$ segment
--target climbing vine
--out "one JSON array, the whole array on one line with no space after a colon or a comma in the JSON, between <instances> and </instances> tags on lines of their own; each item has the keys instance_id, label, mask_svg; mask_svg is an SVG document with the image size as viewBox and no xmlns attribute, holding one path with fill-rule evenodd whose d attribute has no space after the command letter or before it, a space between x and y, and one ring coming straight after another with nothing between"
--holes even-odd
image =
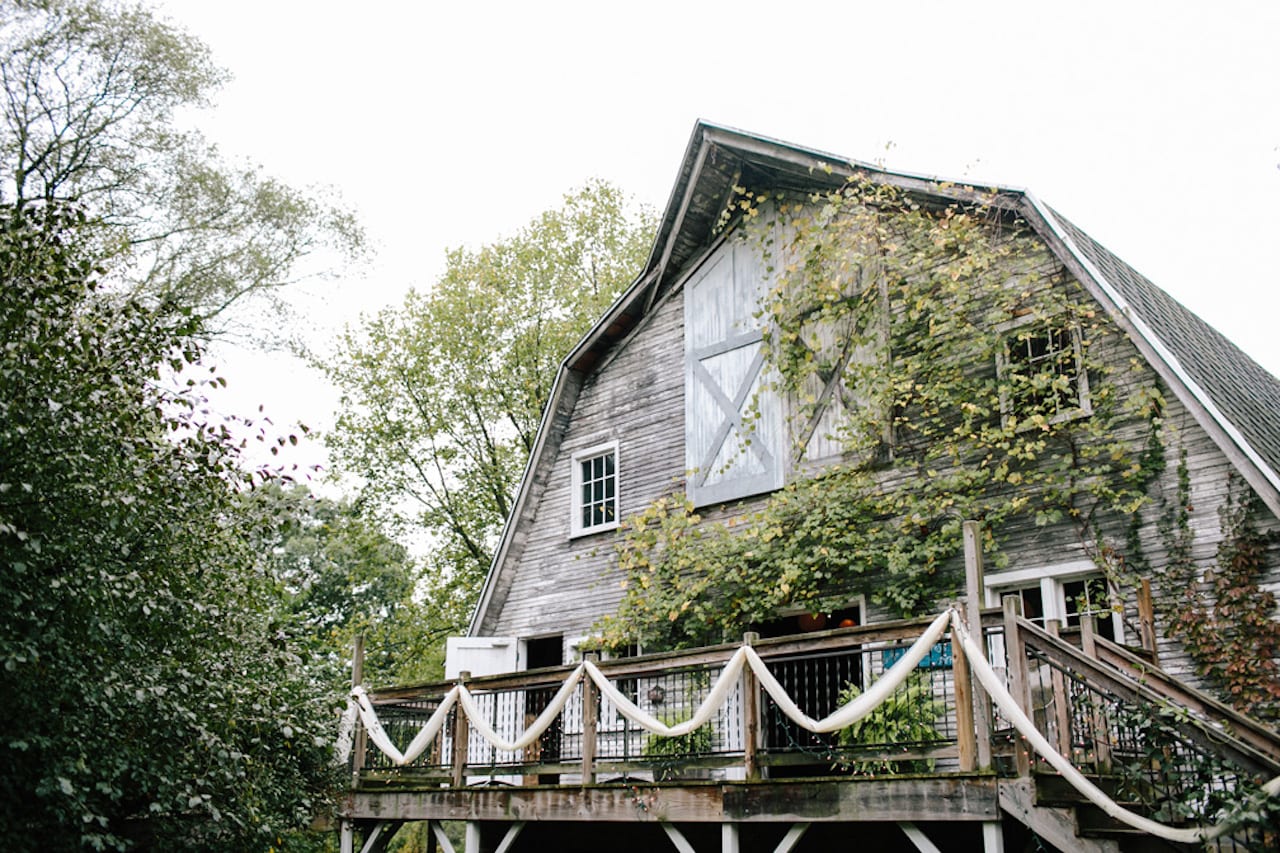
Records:
<instances>
[{"instance_id":1,"label":"climbing vine","mask_svg":"<svg viewBox=\"0 0 1280 853\"><path fill-rule=\"evenodd\" d=\"M758 245L771 285L758 308L770 378L744 420L760 418L762 394L784 401L791 484L760 501L710 510L719 520L710 521L681 495L664 496L626 524L616 549L626 591L618 614L603 622L606 644L642 642L651 650L720 641L785 609L825 611L861 592L875 605L909 616L931 607L937 598L957 590L962 518L984 520L989 554L999 562L1000 532L1011 526L1070 525L1090 554L1114 553L1126 532L1124 521L1148 502L1147 486L1163 467L1163 457L1148 451L1161 423L1162 397L1135 361L1115 358L1117 333L1002 198L950 187L964 201L936 204L856 175L838 190L798 198L740 187L723 220L731 238Z\"/></svg>"},{"instance_id":2,"label":"climbing vine","mask_svg":"<svg viewBox=\"0 0 1280 853\"><path fill-rule=\"evenodd\" d=\"M1254 493L1232 476L1226 500L1219 511L1222 534L1214 565L1203 571L1193 558L1192 545L1190 476L1184 450L1177 468L1177 499L1162 530L1169 558L1162 571L1167 589L1178 591L1162 603L1161 610L1171 636L1179 640L1201 674L1239 710L1265 720L1280 720L1280 622L1276 621L1276 595L1260 586L1266 568L1265 555L1276 536L1262 533L1254 522L1261 503Z\"/></svg>"}]
</instances>

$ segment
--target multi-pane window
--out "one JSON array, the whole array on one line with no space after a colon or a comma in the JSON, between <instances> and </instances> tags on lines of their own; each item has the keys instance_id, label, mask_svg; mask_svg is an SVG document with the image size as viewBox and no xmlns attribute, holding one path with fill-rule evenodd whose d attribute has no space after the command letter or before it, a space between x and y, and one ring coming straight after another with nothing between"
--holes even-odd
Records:
<instances>
[{"instance_id":1,"label":"multi-pane window","mask_svg":"<svg viewBox=\"0 0 1280 853\"><path fill-rule=\"evenodd\" d=\"M988 578L988 605L998 605L1001 598L1016 594L1021 600L1023 617L1043 627L1048 619L1056 620L1068 627L1079 627L1082 616L1094 616L1097 633L1114 641L1121 635L1118 616L1114 611L1105 578L1097 573L1071 576L1055 575L1052 570L1046 570L1045 576L1005 585L1005 577L994 575ZM1074 574L1077 569L1073 566L1067 569Z\"/></svg>"},{"instance_id":2,"label":"multi-pane window","mask_svg":"<svg viewBox=\"0 0 1280 853\"><path fill-rule=\"evenodd\" d=\"M1037 416L1051 422L1091 412L1088 394L1087 372L1083 369L1082 350L1079 332L1071 327L1023 322L1012 327L1005 338L1003 355L998 365L1002 382L1002 406L1004 417L1021 423Z\"/></svg>"},{"instance_id":3,"label":"multi-pane window","mask_svg":"<svg viewBox=\"0 0 1280 853\"><path fill-rule=\"evenodd\" d=\"M618 462L616 444L577 453L573 458L573 484L572 531L574 535L615 528L618 522Z\"/></svg>"}]
</instances>

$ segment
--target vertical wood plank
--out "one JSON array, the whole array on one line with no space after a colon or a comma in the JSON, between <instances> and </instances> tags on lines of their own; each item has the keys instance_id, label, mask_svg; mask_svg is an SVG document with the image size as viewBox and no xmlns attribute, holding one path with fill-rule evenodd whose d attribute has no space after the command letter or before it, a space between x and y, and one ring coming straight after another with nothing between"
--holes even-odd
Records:
<instances>
[{"instance_id":1,"label":"vertical wood plank","mask_svg":"<svg viewBox=\"0 0 1280 853\"><path fill-rule=\"evenodd\" d=\"M752 669L748 666L743 669L741 685L743 706L743 725L744 763L747 781L759 781L761 776L758 760L758 750L761 739L761 717L760 690L757 677ZM743 638L744 645L752 647L759 638L758 632L746 632Z\"/></svg>"},{"instance_id":2,"label":"vertical wood plank","mask_svg":"<svg viewBox=\"0 0 1280 853\"><path fill-rule=\"evenodd\" d=\"M1104 707L1098 701L1091 701L1091 717L1090 717L1097 770L1102 771L1110 767L1110 734ZM1092 660L1097 660L1094 617L1090 615L1082 615L1080 622L1082 651Z\"/></svg>"},{"instance_id":3,"label":"vertical wood plank","mask_svg":"<svg viewBox=\"0 0 1280 853\"><path fill-rule=\"evenodd\" d=\"M581 682L583 710L582 715L583 730L581 751L582 755L582 785L592 785L596 779L594 766L597 744L597 737L599 710L598 688L589 676L584 676ZM585 661L596 661L600 655L596 652L587 652L584 656Z\"/></svg>"},{"instance_id":4,"label":"vertical wood plank","mask_svg":"<svg viewBox=\"0 0 1280 853\"><path fill-rule=\"evenodd\" d=\"M983 558L981 544L981 527L977 521L964 521L962 527L963 531L966 577L966 613L969 632L981 648L986 649L986 643L981 624L981 610L984 598L983 577ZM979 770L988 770L992 768L991 735L991 705L989 696L975 683L971 688L974 711L974 723L976 732L977 766Z\"/></svg>"},{"instance_id":5,"label":"vertical wood plank","mask_svg":"<svg viewBox=\"0 0 1280 853\"><path fill-rule=\"evenodd\" d=\"M1029 681L1025 643L1018 624L1022 607L1021 597L1009 594L1002 599L1005 649L1007 659L1010 690L1022 711L1034 720L1029 695ZM1024 739L1019 735L1015 740L1015 761L1017 774L1022 777L1030 775L1030 754Z\"/></svg>"},{"instance_id":6,"label":"vertical wood plank","mask_svg":"<svg viewBox=\"0 0 1280 853\"><path fill-rule=\"evenodd\" d=\"M1142 578L1140 587L1138 591L1138 612L1142 647L1151 654L1153 664L1158 667L1159 663L1155 626L1155 617L1150 578Z\"/></svg>"},{"instance_id":7,"label":"vertical wood plank","mask_svg":"<svg viewBox=\"0 0 1280 853\"><path fill-rule=\"evenodd\" d=\"M953 677L953 687L955 699L958 757L960 770L970 772L976 768L977 758L972 693L972 679L968 662L957 632L953 630L951 634ZM956 602L954 606L960 616L961 620L965 620L965 605L961 602Z\"/></svg>"},{"instance_id":8,"label":"vertical wood plank","mask_svg":"<svg viewBox=\"0 0 1280 853\"><path fill-rule=\"evenodd\" d=\"M465 783L465 777L469 748L469 736L470 724L460 702L455 705L455 720L453 744L452 783L454 787L463 787ZM462 686L470 677L470 671L459 672L458 684Z\"/></svg>"},{"instance_id":9,"label":"vertical wood plank","mask_svg":"<svg viewBox=\"0 0 1280 853\"><path fill-rule=\"evenodd\" d=\"M351 788L359 788L359 778L363 767L367 745L367 733L357 713L354 723L354 734L352 748L352 761L351 765L352 777ZM362 685L365 636L361 633L355 636L353 640L352 673L352 688Z\"/></svg>"},{"instance_id":10,"label":"vertical wood plank","mask_svg":"<svg viewBox=\"0 0 1280 853\"><path fill-rule=\"evenodd\" d=\"M1072 758L1070 719L1070 698L1063 673L1055 667L1051 667L1051 684L1057 733L1057 747L1059 752L1068 758ZM1060 622L1056 620L1046 620L1046 631L1056 638L1060 633Z\"/></svg>"},{"instance_id":11,"label":"vertical wood plank","mask_svg":"<svg viewBox=\"0 0 1280 853\"><path fill-rule=\"evenodd\" d=\"M722 823L722 853L740 853L739 827L736 823L728 822Z\"/></svg>"},{"instance_id":12,"label":"vertical wood plank","mask_svg":"<svg viewBox=\"0 0 1280 853\"><path fill-rule=\"evenodd\" d=\"M465 853L480 853L482 840L481 831L481 824L477 821L467 821L465 831L465 842L464 847Z\"/></svg>"}]
</instances>

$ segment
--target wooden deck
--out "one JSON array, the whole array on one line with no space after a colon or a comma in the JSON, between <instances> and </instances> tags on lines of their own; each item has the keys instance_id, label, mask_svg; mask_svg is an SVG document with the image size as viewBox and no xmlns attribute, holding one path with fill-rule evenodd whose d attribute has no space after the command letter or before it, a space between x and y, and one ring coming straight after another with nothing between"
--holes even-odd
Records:
<instances>
[{"instance_id":1,"label":"wooden deck","mask_svg":"<svg viewBox=\"0 0 1280 853\"><path fill-rule=\"evenodd\" d=\"M468 853L519 851L516 839L524 825L562 826L656 824L681 852L695 849L685 836L715 824L725 829L722 850L802 851L808 827L843 824L868 828L898 825L906 850L956 849L999 850L1011 818L1026 838L1032 833L1063 850L1135 850L1134 834L1064 796L1060 783L974 688L954 637L934 645L910 676L924 705L929 732L910 743L810 733L787 720L748 668L722 708L696 733L665 741L635 725L584 679L550 728L526 749L505 752L479 737L456 707L430 749L399 767L357 731L351 769L352 786L341 807L346 850L362 832L368 852L405 821L466 821ZM1203 802L1216 788L1251 785L1280 773L1280 737L1173 680L1086 629L1070 643L1020 618L1012 598L1003 611L987 610L968 622L1023 710L1061 754L1126 797L1126 807L1156 815L1171 802ZM749 642L804 712L816 717L832 712L850 684L866 689L921 633L928 620L914 620ZM692 715L737 647L728 645L599 663L602 673L638 705L673 724ZM565 667L470 679L465 682L490 727L507 741L521 735L573 669ZM369 698L392 741L403 748L421 728L454 685L445 683L372 691ZM1190 710L1160 730L1161 762L1145 758L1156 735L1144 710L1173 704ZM1208 782L1176 769L1208 754L1225 769ZM1263 849L1271 842L1240 837L1223 850ZM950 825L964 843L933 846Z\"/></svg>"}]
</instances>

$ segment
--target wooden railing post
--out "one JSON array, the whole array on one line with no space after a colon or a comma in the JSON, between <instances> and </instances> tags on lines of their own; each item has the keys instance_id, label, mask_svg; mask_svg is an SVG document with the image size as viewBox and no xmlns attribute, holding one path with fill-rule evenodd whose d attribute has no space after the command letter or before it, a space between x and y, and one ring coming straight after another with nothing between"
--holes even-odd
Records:
<instances>
[{"instance_id":1,"label":"wooden railing post","mask_svg":"<svg viewBox=\"0 0 1280 853\"><path fill-rule=\"evenodd\" d=\"M1099 772L1110 768L1110 734L1105 710L1097 701L1091 702L1092 709L1091 720L1092 737L1094 744L1095 759ZM1082 614L1080 621L1082 650L1092 661L1098 661L1095 640L1095 628L1094 615Z\"/></svg>"},{"instance_id":2,"label":"wooden railing post","mask_svg":"<svg viewBox=\"0 0 1280 853\"><path fill-rule=\"evenodd\" d=\"M1056 666L1050 668L1050 676L1057 733L1057 747L1059 752L1068 758L1072 757L1071 717L1070 698L1064 674ZM1056 638L1060 636L1060 621L1051 619L1046 621L1046 632Z\"/></svg>"},{"instance_id":3,"label":"wooden railing post","mask_svg":"<svg viewBox=\"0 0 1280 853\"><path fill-rule=\"evenodd\" d=\"M354 723L352 749L352 788L359 787L360 774L363 768L367 743L367 734L358 714ZM353 644L352 673L352 687L354 688L363 683L364 634L358 634L354 637Z\"/></svg>"},{"instance_id":4,"label":"wooden railing post","mask_svg":"<svg viewBox=\"0 0 1280 853\"><path fill-rule=\"evenodd\" d=\"M962 526L963 532L966 574L966 617L970 635L982 649L986 649L986 639L983 632L981 613L984 597L983 574L983 558L981 544L981 527L977 521L964 521ZM972 684L972 691L976 733L977 765L979 770L988 770L992 768L991 725L992 716L990 699L980 685Z\"/></svg>"},{"instance_id":5,"label":"wooden railing post","mask_svg":"<svg viewBox=\"0 0 1280 853\"><path fill-rule=\"evenodd\" d=\"M594 784L595 778L594 764L597 746L597 737L599 710L597 686L588 674L584 674L582 681L582 724L583 728L581 749L582 757L582 782L583 786ZM594 662L598 660L599 654L593 651L585 653L584 660Z\"/></svg>"},{"instance_id":6,"label":"wooden railing post","mask_svg":"<svg viewBox=\"0 0 1280 853\"><path fill-rule=\"evenodd\" d=\"M951 630L953 688L955 699L956 724L959 767L960 771L971 772L976 768L977 760L973 704L972 680L969 665L958 632ZM961 601L953 604L961 620L965 622L965 606Z\"/></svg>"},{"instance_id":7,"label":"wooden railing post","mask_svg":"<svg viewBox=\"0 0 1280 853\"><path fill-rule=\"evenodd\" d=\"M1029 681L1025 643L1018 622L1022 614L1022 601L1018 595L1007 595L1002 600L1005 649L1008 667L1007 671L1010 690L1020 709L1030 718L1034 718L1029 693ZM1017 737L1015 744L1015 764L1018 775L1024 777L1030 775L1030 754L1023 737Z\"/></svg>"},{"instance_id":8,"label":"wooden railing post","mask_svg":"<svg viewBox=\"0 0 1280 853\"><path fill-rule=\"evenodd\" d=\"M1158 668L1159 662L1155 626L1155 617L1150 578L1142 578L1138 594L1137 607L1139 619L1142 647L1151 654L1152 664Z\"/></svg>"},{"instance_id":9,"label":"wooden railing post","mask_svg":"<svg viewBox=\"0 0 1280 853\"><path fill-rule=\"evenodd\" d=\"M757 754L761 740L762 727L761 723L760 690L757 677L748 664L743 670L741 684L743 707L743 729L744 763L746 776L749 781L758 781L761 777ZM752 647L759 639L758 632L746 632L743 637L743 645Z\"/></svg>"},{"instance_id":10,"label":"wooden railing post","mask_svg":"<svg viewBox=\"0 0 1280 853\"><path fill-rule=\"evenodd\" d=\"M469 735L470 725L460 700L454 707L455 719L453 746L452 783L453 787L463 787L465 783L465 775L469 750ZM470 671L461 671L458 677L458 685L463 687L470 676Z\"/></svg>"}]
</instances>

